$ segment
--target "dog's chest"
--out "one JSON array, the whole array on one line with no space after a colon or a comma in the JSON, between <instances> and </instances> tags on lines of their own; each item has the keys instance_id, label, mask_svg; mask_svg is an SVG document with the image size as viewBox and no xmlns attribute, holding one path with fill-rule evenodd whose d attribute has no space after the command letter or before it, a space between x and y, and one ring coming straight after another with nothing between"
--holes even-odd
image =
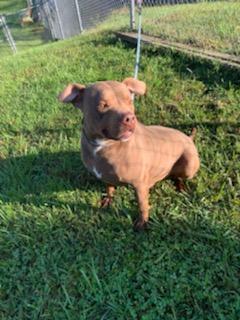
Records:
<instances>
[{"instance_id":1,"label":"dog's chest","mask_svg":"<svg viewBox=\"0 0 240 320\"><path fill-rule=\"evenodd\" d=\"M115 166L109 160L104 154L103 150L109 147L109 143L107 141L103 140L96 141L95 145L87 143L82 139L82 159L84 164L89 171L97 178L114 185L121 183L121 177L117 174Z\"/></svg>"}]
</instances>

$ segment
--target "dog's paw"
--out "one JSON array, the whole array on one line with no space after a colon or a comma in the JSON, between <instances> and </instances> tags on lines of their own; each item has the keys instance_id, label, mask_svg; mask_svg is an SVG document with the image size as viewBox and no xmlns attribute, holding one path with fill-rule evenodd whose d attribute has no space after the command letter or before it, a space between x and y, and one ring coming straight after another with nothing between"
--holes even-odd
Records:
<instances>
[{"instance_id":1,"label":"dog's paw","mask_svg":"<svg viewBox=\"0 0 240 320\"><path fill-rule=\"evenodd\" d=\"M146 230L148 227L148 222L141 218L137 218L134 223L133 226L134 231L138 232Z\"/></svg>"},{"instance_id":2,"label":"dog's paw","mask_svg":"<svg viewBox=\"0 0 240 320\"><path fill-rule=\"evenodd\" d=\"M102 198L100 206L102 208L106 208L110 206L112 202L112 198L107 196L106 196Z\"/></svg>"},{"instance_id":3,"label":"dog's paw","mask_svg":"<svg viewBox=\"0 0 240 320\"><path fill-rule=\"evenodd\" d=\"M183 193L183 192L187 192L187 189L185 183L184 184L183 180L179 179L175 179L174 182L174 186L175 184L176 191Z\"/></svg>"}]
</instances>

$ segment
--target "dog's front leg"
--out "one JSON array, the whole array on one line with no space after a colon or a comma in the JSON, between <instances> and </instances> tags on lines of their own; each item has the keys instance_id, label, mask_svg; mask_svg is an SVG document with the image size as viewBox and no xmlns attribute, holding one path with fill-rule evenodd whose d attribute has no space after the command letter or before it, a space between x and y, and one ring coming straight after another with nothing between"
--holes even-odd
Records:
<instances>
[{"instance_id":1,"label":"dog's front leg","mask_svg":"<svg viewBox=\"0 0 240 320\"><path fill-rule=\"evenodd\" d=\"M106 196L103 197L101 201L101 207L104 208L105 208L111 205L113 197L113 195L115 191L115 187L111 185L107 185L106 192Z\"/></svg>"},{"instance_id":2,"label":"dog's front leg","mask_svg":"<svg viewBox=\"0 0 240 320\"><path fill-rule=\"evenodd\" d=\"M148 220L149 220L149 205L148 201L149 195L149 188L145 186L137 186L139 187L135 187L136 191L137 198L140 211L139 217L138 217L134 223L134 230L136 231L140 231L146 229Z\"/></svg>"}]
</instances>

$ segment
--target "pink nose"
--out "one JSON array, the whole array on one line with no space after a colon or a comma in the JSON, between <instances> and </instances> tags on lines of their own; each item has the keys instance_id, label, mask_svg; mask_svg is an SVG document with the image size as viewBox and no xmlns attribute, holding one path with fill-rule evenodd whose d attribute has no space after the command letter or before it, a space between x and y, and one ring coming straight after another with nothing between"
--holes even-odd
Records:
<instances>
[{"instance_id":1,"label":"pink nose","mask_svg":"<svg viewBox=\"0 0 240 320\"><path fill-rule=\"evenodd\" d=\"M126 113L123 118L122 123L124 125L128 127L133 127L135 125L136 119L135 115L134 114L129 112L130 113Z\"/></svg>"}]
</instances>

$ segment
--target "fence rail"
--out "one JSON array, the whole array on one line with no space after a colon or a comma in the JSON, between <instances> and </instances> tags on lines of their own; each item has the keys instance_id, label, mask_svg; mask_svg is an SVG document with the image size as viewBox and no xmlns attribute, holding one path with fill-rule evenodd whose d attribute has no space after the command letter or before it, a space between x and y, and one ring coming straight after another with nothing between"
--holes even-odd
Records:
<instances>
[{"instance_id":1,"label":"fence rail","mask_svg":"<svg viewBox=\"0 0 240 320\"><path fill-rule=\"evenodd\" d=\"M17 51L16 45L11 33L7 25L6 20L4 16L0 16L0 27L2 27L3 33L13 52L16 53Z\"/></svg>"}]
</instances>

